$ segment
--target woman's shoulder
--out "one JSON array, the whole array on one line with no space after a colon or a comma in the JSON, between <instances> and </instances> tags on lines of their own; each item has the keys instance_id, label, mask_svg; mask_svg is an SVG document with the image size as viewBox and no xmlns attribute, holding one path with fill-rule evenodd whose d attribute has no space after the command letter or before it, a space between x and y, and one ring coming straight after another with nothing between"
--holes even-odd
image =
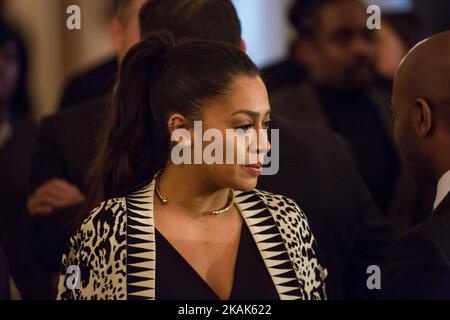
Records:
<instances>
[{"instance_id":1,"label":"woman's shoulder","mask_svg":"<svg viewBox=\"0 0 450 320\"><path fill-rule=\"evenodd\" d=\"M124 198L115 198L103 202L96 207L86 219L69 241L68 251L63 255L58 290L58 299L98 299L102 297L111 297L115 299L123 297L123 285L119 285L121 292L117 292L111 285L112 278L121 276L126 265L126 231L126 211ZM69 289L68 283L73 275L73 270L79 270L79 283L80 289ZM114 293L109 291L114 289Z\"/></svg>"},{"instance_id":2,"label":"woman's shoulder","mask_svg":"<svg viewBox=\"0 0 450 320\"><path fill-rule=\"evenodd\" d=\"M306 226L308 225L308 219L296 201L286 196L256 189L249 192L238 192L236 196L238 204L245 206L242 207L249 207L262 209L261 204L263 204L263 207L267 208L276 221L282 220L283 223L291 223L289 222L301 223Z\"/></svg>"},{"instance_id":3,"label":"woman's shoulder","mask_svg":"<svg viewBox=\"0 0 450 320\"><path fill-rule=\"evenodd\" d=\"M288 197L280 194L277 194L266 191L256 189L252 191L260 197L263 202L270 208L279 209L277 210L289 208L298 211L303 214L303 213L297 202L291 198Z\"/></svg>"},{"instance_id":4,"label":"woman's shoulder","mask_svg":"<svg viewBox=\"0 0 450 320\"><path fill-rule=\"evenodd\" d=\"M126 223L126 197L121 197L119 198L114 198L103 201L94 209L91 212L81 225L77 233L82 239L86 237L103 231L108 232L121 229L121 225Z\"/></svg>"}]
</instances>

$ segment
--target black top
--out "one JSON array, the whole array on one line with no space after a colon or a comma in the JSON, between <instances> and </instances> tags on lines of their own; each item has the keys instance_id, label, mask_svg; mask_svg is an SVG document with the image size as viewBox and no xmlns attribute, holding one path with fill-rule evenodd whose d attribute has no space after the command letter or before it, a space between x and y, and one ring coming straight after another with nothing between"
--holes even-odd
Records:
<instances>
[{"instance_id":1,"label":"black top","mask_svg":"<svg viewBox=\"0 0 450 320\"><path fill-rule=\"evenodd\" d=\"M157 229L155 235L158 259L156 261L156 300L219 300L218 296L193 268ZM252 236L247 226L243 223L238 251L236 261L233 285L229 300L279 300L278 294Z\"/></svg>"}]
</instances>

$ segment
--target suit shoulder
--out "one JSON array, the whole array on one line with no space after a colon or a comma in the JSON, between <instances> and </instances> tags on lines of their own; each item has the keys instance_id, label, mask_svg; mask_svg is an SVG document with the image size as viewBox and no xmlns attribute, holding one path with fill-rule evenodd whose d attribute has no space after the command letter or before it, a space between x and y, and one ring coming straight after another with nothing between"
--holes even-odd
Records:
<instances>
[{"instance_id":1,"label":"suit shoulder","mask_svg":"<svg viewBox=\"0 0 450 320\"><path fill-rule=\"evenodd\" d=\"M448 252L450 257L450 238L448 234L448 230L450 229L450 214L439 214L441 215L436 215L423 222L412 229L402 238L402 242L414 242L420 240L424 241L425 240L431 241L438 246L445 248Z\"/></svg>"},{"instance_id":2,"label":"suit shoulder","mask_svg":"<svg viewBox=\"0 0 450 320\"><path fill-rule=\"evenodd\" d=\"M435 216L420 224L409 231L395 242L389 250L385 261L391 263L399 261L413 261L417 264L421 263L430 264L436 261L446 261L446 263L450 265L450 238L448 235L448 230L450 227L450 218L443 216Z\"/></svg>"},{"instance_id":3,"label":"suit shoulder","mask_svg":"<svg viewBox=\"0 0 450 320\"><path fill-rule=\"evenodd\" d=\"M307 90L308 86L303 83L293 83L295 84L290 84L275 91L272 96L275 99L279 99L296 96L301 96L304 91Z\"/></svg>"},{"instance_id":4,"label":"suit shoulder","mask_svg":"<svg viewBox=\"0 0 450 320\"><path fill-rule=\"evenodd\" d=\"M60 124L64 127L68 124L72 123L75 120L80 120L85 121L98 116L102 114L107 108L112 99L108 96L100 98L91 100L68 109L64 109L57 113L47 117L42 120L41 126L56 125Z\"/></svg>"},{"instance_id":5,"label":"suit shoulder","mask_svg":"<svg viewBox=\"0 0 450 320\"><path fill-rule=\"evenodd\" d=\"M286 133L293 138L304 141L311 141L311 143L315 143L319 140L322 144L326 143L332 145L337 143L342 144L342 138L334 132L326 128L300 123L294 120L287 118L283 116L275 115L272 118L272 123L271 125L272 129L276 129L280 130L281 134Z\"/></svg>"}]
</instances>

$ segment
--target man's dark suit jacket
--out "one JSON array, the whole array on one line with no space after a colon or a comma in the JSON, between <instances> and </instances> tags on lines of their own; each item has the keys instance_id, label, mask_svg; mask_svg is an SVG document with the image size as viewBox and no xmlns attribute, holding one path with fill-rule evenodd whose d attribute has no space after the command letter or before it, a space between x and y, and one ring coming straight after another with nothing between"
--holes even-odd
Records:
<instances>
[{"instance_id":1,"label":"man's dark suit jacket","mask_svg":"<svg viewBox=\"0 0 450 320\"><path fill-rule=\"evenodd\" d=\"M393 240L391 229L380 211L377 207L358 172L350 150L341 138L326 130L301 125L300 124L279 118L273 121L272 128L280 128L280 170L275 176L261 176L258 186L260 189L279 193L295 199L309 220L310 226L318 242L319 248L329 272L329 282L331 298L340 299L351 299L370 298L375 294L366 290L367 266L375 264L380 265L388 248Z\"/></svg>"},{"instance_id":2,"label":"man's dark suit jacket","mask_svg":"<svg viewBox=\"0 0 450 320\"><path fill-rule=\"evenodd\" d=\"M306 72L304 68L297 63L291 58L288 59L280 61L274 64L265 67L262 71L263 78L267 88L269 95L285 87L293 85L302 83L306 78Z\"/></svg>"},{"instance_id":3,"label":"man's dark suit jacket","mask_svg":"<svg viewBox=\"0 0 450 320\"><path fill-rule=\"evenodd\" d=\"M110 106L111 96L106 96L66 110L44 119L39 126L32 163L31 178L32 191L36 189L53 178L62 178L75 185L84 193L85 176L89 166L95 155L101 133L104 115ZM66 242L72 230L71 222L81 209L81 204L68 208L57 210L50 216L33 218L32 226L33 242L33 250L42 260L50 271L59 273L60 259L65 249Z\"/></svg>"},{"instance_id":4,"label":"man's dark suit jacket","mask_svg":"<svg viewBox=\"0 0 450 320\"><path fill-rule=\"evenodd\" d=\"M64 88L59 107L59 111L70 107L76 107L88 102L102 97L111 92L117 79L118 66L117 57L112 57L107 60L80 74L75 76L67 82Z\"/></svg>"},{"instance_id":5,"label":"man's dark suit jacket","mask_svg":"<svg viewBox=\"0 0 450 320\"><path fill-rule=\"evenodd\" d=\"M4 300L8 300L10 297L9 278L9 274L7 262L6 257L0 245L0 301Z\"/></svg>"},{"instance_id":6,"label":"man's dark suit jacket","mask_svg":"<svg viewBox=\"0 0 450 320\"><path fill-rule=\"evenodd\" d=\"M352 295L359 297L366 294L360 287L365 285L364 273L367 264L380 263L391 240L390 230L377 209L355 169L350 155L343 142L333 134L317 129L299 126L280 119L274 125L281 128L281 170L278 176L261 178L260 188L290 196L298 201L310 220L330 272L331 285L338 298L351 297L350 291L358 288ZM59 177L67 179L82 189L85 172L95 152L97 131L101 126L103 115L109 107L108 100L103 99L58 114L43 121L40 130L33 168L33 182L34 188L52 178ZM46 218L40 218L35 224L35 238L39 239L41 251L49 252L45 258L49 266L55 271L59 269L60 257L64 251L69 229L65 227L73 216L78 213L79 207L62 210Z\"/></svg>"},{"instance_id":7,"label":"man's dark suit jacket","mask_svg":"<svg viewBox=\"0 0 450 320\"><path fill-rule=\"evenodd\" d=\"M395 243L389 251L382 269L383 278L382 276L380 298L385 299L441 299L450 300L450 194L448 194L441 204L436 208L431 218L414 228Z\"/></svg>"},{"instance_id":8,"label":"man's dark suit jacket","mask_svg":"<svg viewBox=\"0 0 450 320\"><path fill-rule=\"evenodd\" d=\"M43 299L51 297L50 276L32 255L27 245L28 225L28 218L25 214L26 201L29 190L30 170L34 135L36 127L33 121L25 117L13 117L11 121L13 134L9 141L0 149L0 176L2 183L0 187L0 200L2 204L0 211L0 242L8 261L10 273L24 299Z\"/></svg>"}]
</instances>

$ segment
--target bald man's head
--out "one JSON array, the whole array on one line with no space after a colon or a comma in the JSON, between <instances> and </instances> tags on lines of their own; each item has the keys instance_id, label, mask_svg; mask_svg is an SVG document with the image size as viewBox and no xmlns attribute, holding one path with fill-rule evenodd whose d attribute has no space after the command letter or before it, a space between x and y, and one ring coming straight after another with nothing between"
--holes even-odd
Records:
<instances>
[{"instance_id":1,"label":"bald man's head","mask_svg":"<svg viewBox=\"0 0 450 320\"><path fill-rule=\"evenodd\" d=\"M438 106L447 106L450 102L450 31L448 31L434 36L419 43L410 51L402 62L397 72L395 81L401 93L412 99L420 97L429 99L432 104Z\"/></svg>"},{"instance_id":2,"label":"bald man's head","mask_svg":"<svg viewBox=\"0 0 450 320\"><path fill-rule=\"evenodd\" d=\"M414 175L422 181L435 181L450 157L450 32L444 32L429 38L416 45L407 55L402 62L395 76L391 108L393 112L395 121L394 126L394 135L398 145L406 161Z\"/></svg>"}]
</instances>

